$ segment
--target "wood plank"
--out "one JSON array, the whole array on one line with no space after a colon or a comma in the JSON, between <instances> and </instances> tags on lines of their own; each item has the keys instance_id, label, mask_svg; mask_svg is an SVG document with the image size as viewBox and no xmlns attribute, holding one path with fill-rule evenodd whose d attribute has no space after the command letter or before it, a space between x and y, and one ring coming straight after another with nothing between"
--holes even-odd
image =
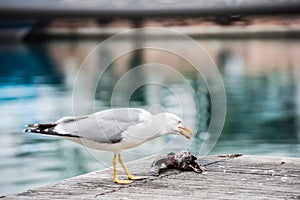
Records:
<instances>
[{"instance_id":1,"label":"wood plank","mask_svg":"<svg viewBox=\"0 0 300 200\"><path fill-rule=\"evenodd\" d=\"M94 172L61 181L47 186L29 190L19 194L3 197L3 199L61 199L132 199L140 198L147 199L198 199L202 198L215 199L300 199L300 158L274 157L268 157L244 155L242 156L233 158L224 156L211 156L199 158L200 162L207 165L205 173L199 174L192 172L173 170L166 171L157 177L151 177L142 181L137 181L129 185L117 185L112 182L112 168ZM150 166L155 156L154 156L128 163L128 168L135 172L132 174L147 175ZM119 173L123 176L120 178L125 178L124 173ZM119 168L119 172L123 171Z\"/></svg>"}]
</instances>

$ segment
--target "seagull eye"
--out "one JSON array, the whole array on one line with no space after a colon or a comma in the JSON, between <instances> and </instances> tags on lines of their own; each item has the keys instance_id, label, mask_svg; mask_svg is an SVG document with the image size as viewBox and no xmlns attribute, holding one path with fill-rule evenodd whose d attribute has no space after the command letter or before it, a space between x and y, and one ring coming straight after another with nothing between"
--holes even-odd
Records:
<instances>
[{"instance_id":1,"label":"seagull eye","mask_svg":"<svg viewBox=\"0 0 300 200\"><path fill-rule=\"evenodd\" d=\"M179 120L178 123L179 124L183 121Z\"/></svg>"}]
</instances>

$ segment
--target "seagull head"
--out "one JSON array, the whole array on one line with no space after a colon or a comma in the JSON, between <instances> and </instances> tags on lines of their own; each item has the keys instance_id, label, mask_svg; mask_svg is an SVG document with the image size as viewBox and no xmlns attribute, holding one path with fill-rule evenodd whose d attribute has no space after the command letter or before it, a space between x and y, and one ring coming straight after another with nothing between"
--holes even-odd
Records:
<instances>
[{"instance_id":1,"label":"seagull head","mask_svg":"<svg viewBox=\"0 0 300 200\"><path fill-rule=\"evenodd\" d=\"M183 120L176 115L171 113L161 113L162 116L163 114L165 124L163 134L173 133L174 134L179 134L184 136L188 139L190 139L190 135L192 135L193 134L191 130L190 129L183 125L182 121Z\"/></svg>"}]
</instances>

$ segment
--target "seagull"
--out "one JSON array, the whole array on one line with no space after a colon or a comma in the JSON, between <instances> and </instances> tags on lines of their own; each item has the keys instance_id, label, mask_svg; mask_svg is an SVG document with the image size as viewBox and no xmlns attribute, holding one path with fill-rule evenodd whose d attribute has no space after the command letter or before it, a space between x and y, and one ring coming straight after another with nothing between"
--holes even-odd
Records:
<instances>
[{"instance_id":1,"label":"seagull","mask_svg":"<svg viewBox=\"0 0 300 200\"><path fill-rule=\"evenodd\" d=\"M128 149L133 148L155 138L168 134L175 134L182 135L188 139L192 133L190 129L183 125L181 118L171 113L164 112L154 115L144 109L136 108L116 108L100 111L87 116L64 117L56 121L51 123L31 124L27 124L24 132L61 137L90 148L98 150L110 151L114 153L113 160L113 181L118 184L128 184L136 180L146 179L148 177L142 176L133 176L126 167L121 156L121 151ZM124 180L118 179L116 167L117 165L117 159L124 170L129 180Z\"/></svg>"}]
</instances>

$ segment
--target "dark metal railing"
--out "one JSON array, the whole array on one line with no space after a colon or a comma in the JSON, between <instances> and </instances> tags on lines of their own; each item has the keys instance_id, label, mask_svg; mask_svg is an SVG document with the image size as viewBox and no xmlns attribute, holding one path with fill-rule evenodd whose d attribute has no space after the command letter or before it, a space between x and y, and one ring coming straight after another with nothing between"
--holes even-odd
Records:
<instances>
[{"instance_id":1,"label":"dark metal railing","mask_svg":"<svg viewBox=\"0 0 300 200\"><path fill-rule=\"evenodd\" d=\"M286 14L291 15L300 14L300 1L290 0L235 0L213 1L206 1L200 0L196 1L172 0L165 1L161 0L150 1L140 0L117 0L113 1L101 0L98 1L94 0L87 1L71 0L50 0L46 1L40 0L0 0L0 19L42 19L65 18L138 18L161 17L174 17L178 16L183 17L192 17L230 15L237 15L241 14L250 15L277 15Z\"/></svg>"}]
</instances>

